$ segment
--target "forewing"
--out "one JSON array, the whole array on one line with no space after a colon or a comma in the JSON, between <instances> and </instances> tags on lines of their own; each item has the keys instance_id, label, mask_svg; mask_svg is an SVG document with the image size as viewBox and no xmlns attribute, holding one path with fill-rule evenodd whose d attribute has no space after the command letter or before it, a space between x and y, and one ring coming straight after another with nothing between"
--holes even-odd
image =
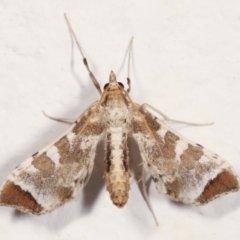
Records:
<instances>
[{"instance_id":1,"label":"forewing","mask_svg":"<svg viewBox=\"0 0 240 240\"><path fill-rule=\"evenodd\" d=\"M23 211L35 214L43 214L51 211L72 199L78 196L89 178L93 168L94 161L97 144L100 136L103 131L104 127L101 121L101 109L95 110L95 105L86 111L67 131L64 135L50 145L26 160L15 169L8 177L1 187L0 192L0 205L4 205L13 207Z\"/></svg>"},{"instance_id":2,"label":"forewing","mask_svg":"<svg viewBox=\"0 0 240 240\"><path fill-rule=\"evenodd\" d=\"M176 133L153 115L143 107L139 107L139 112L135 112L133 117L132 126L133 135L139 146L145 169L149 171L156 186L159 192L166 194L173 200L183 202L187 204L204 204L222 195L239 189L239 183L237 177L228 163L216 154L208 150L203 147L188 140Z\"/></svg>"}]
</instances>

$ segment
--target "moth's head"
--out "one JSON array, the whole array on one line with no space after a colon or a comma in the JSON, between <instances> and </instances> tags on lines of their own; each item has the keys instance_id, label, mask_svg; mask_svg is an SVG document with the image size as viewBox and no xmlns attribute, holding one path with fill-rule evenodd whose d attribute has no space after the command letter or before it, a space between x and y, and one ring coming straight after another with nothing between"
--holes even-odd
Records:
<instances>
[{"instance_id":1,"label":"moth's head","mask_svg":"<svg viewBox=\"0 0 240 240\"><path fill-rule=\"evenodd\" d=\"M120 82L117 82L116 76L112 70L110 73L109 79L109 83L105 84L104 86L104 90L108 88L109 90L124 89L124 85Z\"/></svg>"}]
</instances>

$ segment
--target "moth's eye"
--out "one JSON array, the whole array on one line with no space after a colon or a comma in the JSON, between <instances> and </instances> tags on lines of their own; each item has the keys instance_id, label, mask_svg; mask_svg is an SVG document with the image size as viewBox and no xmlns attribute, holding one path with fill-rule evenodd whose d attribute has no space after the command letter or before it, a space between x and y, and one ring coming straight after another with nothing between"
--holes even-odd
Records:
<instances>
[{"instance_id":1,"label":"moth's eye","mask_svg":"<svg viewBox=\"0 0 240 240\"><path fill-rule=\"evenodd\" d=\"M104 91L109 85L109 83L108 83L104 85Z\"/></svg>"},{"instance_id":2,"label":"moth's eye","mask_svg":"<svg viewBox=\"0 0 240 240\"><path fill-rule=\"evenodd\" d=\"M124 89L124 85L120 82L117 83Z\"/></svg>"}]
</instances>

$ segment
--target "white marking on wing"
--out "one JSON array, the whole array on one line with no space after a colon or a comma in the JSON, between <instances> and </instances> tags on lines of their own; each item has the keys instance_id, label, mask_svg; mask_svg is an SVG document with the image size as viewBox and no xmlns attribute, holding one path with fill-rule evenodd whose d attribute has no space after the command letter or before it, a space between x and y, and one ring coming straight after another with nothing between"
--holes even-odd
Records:
<instances>
[{"instance_id":1,"label":"white marking on wing","mask_svg":"<svg viewBox=\"0 0 240 240\"><path fill-rule=\"evenodd\" d=\"M158 130L158 133L162 138L164 142L164 138L168 130L168 129L161 126L160 130Z\"/></svg>"},{"instance_id":2,"label":"white marking on wing","mask_svg":"<svg viewBox=\"0 0 240 240\"><path fill-rule=\"evenodd\" d=\"M66 136L70 144L71 147L72 145L72 143L76 136L75 133L74 134L71 130Z\"/></svg>"},{"instance_id":3,"label":"white marking on wing","mask_svg":"<svg viewBox=\"0 0 240 240\"><path fill-rule=\"evenodd\" d=\"M22 175L23 171L28 171L32 173L36 173L38 170L32 165L33 157L31 157L27 159L23 162L16 168L15 169L9 176L8 179L14 182L15 182L16 177L18 177L21 173Z\"/></svg>"},{"instance_id":4,"label":"white marking on wing","mask_svg":"<svg viewBox=\"0 0 240 240\"><path fill-rule=\"evenodd\" d=\"M53 206L56 206L61 203L60 202L56 195L50 194L44 194L44 193L42 190L41 193L40 193L36 191L36 187L33 182L30 182L28 183L24 181L16 181L15 179L15 184L21 187L21 189L25 191L30 193L37 202L37 203L45 208L45 210L49 210L53 209Z\"/></svg>"},{"instance_id":5,"label":"white marking on wing","mask_svg":"<svg viewBox=\"0 0 240 240\"><path fill-rule=\"evenodd\" d=\"M209 163L209 159L210 161L209 157L205 156L207 155L202 155L200 159L199 158L199 163L204 164L205 164Z\"/></svg>"},{"instance_id":6,"label":"white marking on wing","mask_svg":"<svg viewBox=\"0 0 240 240\"><path fill-rule=\"evenodd\" d=\"M59 165L60 165L59 160L61 156L60 155L58 151L58 148L57 147L53 145L54 146L50 147L46 153L47 157L49 157L55 164L57 168Z\"/></svg>"},{"instance_id":7,"label":"white marking on wing","mask_svg":"<svg viewBox=\"0 0 240 240\"><path fill-rule=\"evenodd\" d=\"M176 153L175 160L180 163L181 161L180 157L183 153L188 147L188 143L182 140L182 139L178 139L180 140L177 140L176 144L175 153Z\"/></svg>"}]
</instances>

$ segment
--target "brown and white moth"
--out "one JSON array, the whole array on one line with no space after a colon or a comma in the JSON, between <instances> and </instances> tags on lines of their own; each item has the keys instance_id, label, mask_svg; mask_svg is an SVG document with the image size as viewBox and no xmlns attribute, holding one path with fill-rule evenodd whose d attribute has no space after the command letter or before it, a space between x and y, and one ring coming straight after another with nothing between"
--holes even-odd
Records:
<instances>
[{"instance_id":1,"label":"brown and white moth","mask_svg":"<svg viewBox=\"0 0 240 240\"><path fill-rule=\"evenodd\" d=\"M129 96L130 86L130 79L128 79L129 89L125 90L122 83L117 82L115 74L111 71L109 81L102 92L98 83L88 66L86 59L81 51L85 65L93 82L101 95L100 100L89 107L75 123L58 139L20 164L7 178L0 189L0 205L10 206L22 211L38 215L47 213L80 195L83 188L90 178L94 164L94 160L99 139L103 134L105 139L105 172L104 177L106 181L107 189L114 204L118 207L122 207L127 203L130 188L129 181L131 175L129 167L130 163L127 141L129 137L133 137L139 146L144 170L150 173L158 191L167 195L173 200L195 205L204 204L222 195L239 190L239 180L228 163L216 154L182 137L149 112L146 104L141 106L133 102ZM70 30L80 50L81 50L75 35L65 15Z\"/></svg>"}]
</instances>

